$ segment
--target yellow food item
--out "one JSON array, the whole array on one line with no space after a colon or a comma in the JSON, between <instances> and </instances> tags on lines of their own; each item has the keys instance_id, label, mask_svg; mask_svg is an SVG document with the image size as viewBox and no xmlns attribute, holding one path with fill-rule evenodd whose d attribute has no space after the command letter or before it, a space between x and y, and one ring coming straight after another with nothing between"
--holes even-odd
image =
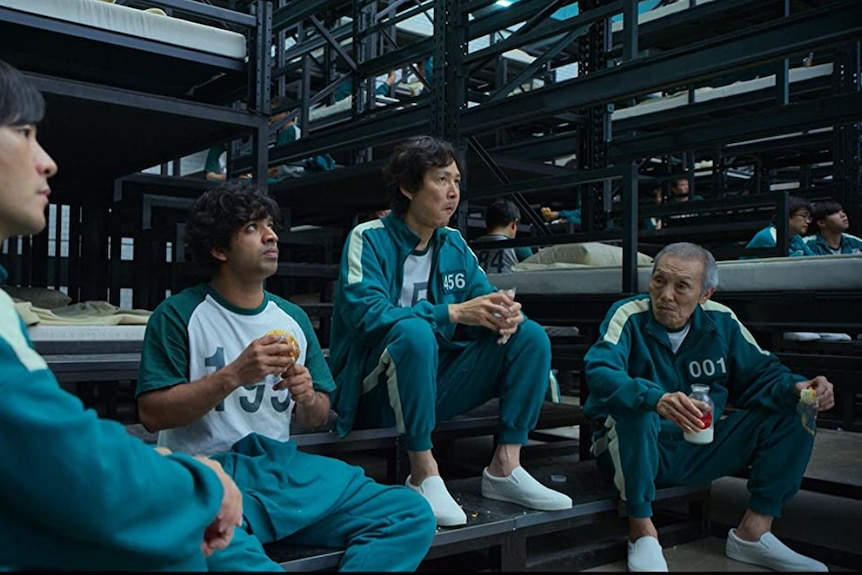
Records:
<instances>
[{"instance_id":1,"label":"yellow food item","mask_svg":"<svg viewBox=\"0 0 862 575\"><path fill-rule=\"evenodd\" d=\"M299 359L300 351L298 341L289 333L287 331L279 329L274 329L269 331L264 335L274 335L283 337L285 339L285 343L292 346L292 350L289 354L295 361Z\"/></svg>"},{"instance_id":2,"label":"yellow food item","mask_svg":"<svg viewBox=\"0 0 862 575\"><path fill-rule=\"evenodd\" d=\"M800 401L807 404L814 404L816 397L816 390L812 388L806 388L801 391L800 396Z\"/></svg>"}]
</instances>

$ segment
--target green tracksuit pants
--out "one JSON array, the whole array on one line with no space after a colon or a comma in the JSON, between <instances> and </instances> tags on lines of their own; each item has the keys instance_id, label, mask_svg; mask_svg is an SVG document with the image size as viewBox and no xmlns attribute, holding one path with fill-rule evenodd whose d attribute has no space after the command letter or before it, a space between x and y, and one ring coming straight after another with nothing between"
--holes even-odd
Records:
<instances>
[{"instance_id":1,"label":"green tracksuit pants","mask_svg":"<svg viewBox=\"0 0 862 575\"><path fill-rule=\"evenodd\" d=\"M780 518L782 508L797 492L812 452L814 437L802 427L799 416L794 413L781 413L752 409L735 411L715 424L713 443L703 445L692 444L684 440L681 432L671 434L660 430L659 415L655 412L628 411L612 415L613 427L600 429L593 436L593 451L600 469L613 480L625 503L629 516L637 518L651 517L656 485L690 485L705 484L715 479L735 473L752 466L747 486L750 494L749 506L754 512Z\"/></svg>"},{"instance_id":2,"label":"green tracksuit pants","mask_svg":"<svg viewBox=\"0 0 862 575\"><path fill-rule=\"evenodd\" d=\"M396 427L403 436L407 451L424 451L432 448L431 434L438 422L465 413L496 397L500 398L500 414L498 437L500 444L526 444L528 435L535 427L549 383L551 353L549 339L541 326L529 319L523 322L505 345L497 345L498 336L490 331L477 339L455 344L438 340L428 323L418 319L407 319L396 324L370 355L356 419L357 426L372 427Z\"/></svg>"},{"instance_id":3,"label":"green tracksuit pants","mask_svg":"<svg viewBox=\"0 0 862 575\"><path fill-rule=\"evenodd\" d=\"M214 553L206 560L209 571L284 571L278 564L267 557L262 545L287 538L288 543L303 546L345 549L338 571L414 571L425 557L436 532L436 520L427 502L422 496L403 486L381 485L366 476L363 469L337 459L297 451L294 441L280 442L253 434L236 443L230 452L215 456L243 493L244 526L236 530L234 538L226 549Z\"/></svg>"}]
</instances>

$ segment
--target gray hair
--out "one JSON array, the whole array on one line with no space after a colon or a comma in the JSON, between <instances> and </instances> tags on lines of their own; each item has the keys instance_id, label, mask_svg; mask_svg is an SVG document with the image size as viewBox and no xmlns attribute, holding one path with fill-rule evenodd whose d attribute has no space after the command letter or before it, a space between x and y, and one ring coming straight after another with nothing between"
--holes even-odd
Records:
<instances>
[{"instance_id":1,"label":"gray hair","mask_svg":"<svg viewBox=\"0 0 862 575\"><path fill-rule=\"evenodd\" d=\"M706 249L696 244L685 242L680 242L665 246L654 258L653 273L655 273L657 265L662 257L669 256L688 261L694 260L698 260L702 262L704 267L702 286L702 295L711 288L717 288L719 284L718 268L713 255Z\"/></svg>"}]
</instances>

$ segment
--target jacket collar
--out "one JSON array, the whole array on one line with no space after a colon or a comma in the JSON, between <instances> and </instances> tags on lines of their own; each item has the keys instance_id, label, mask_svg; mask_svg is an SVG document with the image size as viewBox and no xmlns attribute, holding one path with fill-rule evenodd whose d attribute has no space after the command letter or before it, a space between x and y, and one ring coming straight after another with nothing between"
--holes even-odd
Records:
<instances>
[{"instance_id":1,"label":"jacket collar","mask_svg":"<svg viewBox=\"0 0 862 575\"><path fill-rule=\"evenodd\" d=\"M398 246L409 252L414 250L420 241L420 237L412 230L407 226L402 217L390 213L382 219L385 226L391 231ZM445 227L436 229L432 235L431 244L440 247L450 231Z\"/></svg>"}]
</instances>

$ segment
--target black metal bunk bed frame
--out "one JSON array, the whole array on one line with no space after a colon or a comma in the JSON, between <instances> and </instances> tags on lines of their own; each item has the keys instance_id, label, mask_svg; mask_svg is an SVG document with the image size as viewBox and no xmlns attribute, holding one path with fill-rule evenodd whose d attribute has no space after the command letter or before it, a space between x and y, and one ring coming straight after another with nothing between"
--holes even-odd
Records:
<instances>
[{"instance_id":1,"label":"black metal bunk bed frame","mask_svg":"<svg viewBox=\"0 0 862 575\"><path fill-rule=\"evenodd\" d=\"M777 101L775 108L699 124L696 132L673 128L648 133L642 120L628 123L629 138L615 137L608 105L661 89L671 89L765 62L777 62L801 51L838 46L843 67L859 69L860 5L849 0L792 3L805 11L786 15L762 8L765 3L753 0L726 0L709 3L640 26L634 25L635 1L595 2L583 13L562 23L547 20L549 13L571 2L526 0L499 11L491 0L458 3L451 0L430 0L404 10L404 2L354 2L353 23L346 27L315 15L345 3L317 0L279 6L270 17L278 55L287 29L305 23L301 44L277 56L272 72L273 82L298 84L297 96L279 107L298 109L302 126L311 105L328 99L341 77L332 75L331 62L344 61L355 86L349 120L315 128L305 122L302 139L264 155L268 134L263 117L240 128L256 130L257 156L232 161L232 172L252 170L261 177L267 166L333 151L348 159L347 166L333 172L287 181L272 187L278 201L291 209L297 223L312 210L350 212L379 204L379 160L397 139L423 130L455 140L465 159L464 202L458 225L464 226L471 204L500 196L512 196L528 209L539 196L573 199L573 193L583 192L586 225L582 233L556 233L533 215L534 236L515 239L509 245L543 245L587 241L620 241L626 254L619 294L545 298L521 298L527 313L538 320L577 322L585 335L569 348L555 347L557 365L575 365L610 303L635 290L635 257L639 246L678 233L684 238L710 230L676 230L639 236L635 222L643 215L673 216L685 213L685 207L663 206L638 210L639 161L654 155L681 155L684 167L693 169L694 149L715 149L720 157L725 142L829 125L839 126L833 139L837 181L834 190L852 214L859 214L859 92L849 75L840 75L833 92L790 104L787 76L779 71L776 93L744 100L747 106ZM840 328L862 324L852 303L862 297L859 292L740 294L716 298L732 306L747 324L773 331L791 327L781 319L792 309L794 325ZM432 83L429 95L380 110L367 107L360 94L371 92L370 77L429 54L445 64ZM435 36L402 45L382 37L398 17L435 9ZM80 96L108 105L120 90L31 75L49 92L56 81L61 95ZM691 44L692 30L711 16L727 21L731 15L757 24L736 32L716 24L717 34ZM523 21L521 30L479 52L464 54L464 42ZM730 108L719 103L692 105L662 117L690 122ZM503 52L527 44L539 64L506 71ZM546 68L575 60L582 65L580 78L556 84ZM623 230L607 229L611 189L622 188ZM139 109L171 113L170 101L159 96L132 95ZM529 76L546 79L545 87L524 95L507 96L510 88ZM579 170L567 170L545 162L574 151L581 157ZM224 120L220 110L189 104L188 112L205 120ZM324 49L322 79L313 87L313 50ZM626 23L622 32L610 33L608 16L622 11ZM481 71L486 84L489 69L497 75L491 89L481 95L475 77ZM253 76L249 83L269 87L268 64ZM688 44L668 37L670 28L689 29ZM167 194L148 203L151 210L176 204ZM733 205L747 210L770 195L740 200ZM540 134L521 144L516 135L531 131L522 127L538 128ZM105 228L84 225L94 243ZM316 270L326 282L332 281L332 265ZM786 194L775 194L779 210L786 210ZM352 52L340 45L347 35L353 35ZM255 109L269 113L265 95ZM323 221L347 225L349 216ZM361 16L383 16L367 26ZM170 7L185 0L162 0L159 4ZM227 139L237 132L225 132L210 141ZM235 123L241 125L245 112L236 112ZM862 225L862 217L850 216L855 226ZM162 283L147 288L155 295ZM752 145L753 154L767 145ZM262 62L269 50L258 50ZM546 51L531 48L544 42ZM470 97L479 103L467 108Z\"/></svg>"},{"instance_id":2,"label":"black metal bunk bed frame","mask_svg":"<svg viewBox=\"0 0 862 575\"><path fill-rule=\"evenodd\" d=\"M9 240L3 259L11 274L10 282L38 286L66 286L74 300L103 299L119 271L119 249L109 252L105 237L110 236L114 246L120 245L119 223L109 215L116 202L121 200L116 181L124 176L198 151L220 142L248 136L252 139L252 169L260 181L266 182L266 151L268 131L271 20L271 3L255 0L251 15L191 0L156 0L146 5L163 7L171 14L240 32L246 36L248 58L244 61L36 14L0 7L0 33L4 38L0 57L21 69L47 99L47 116L39 138L61 168L51 183L61 204L70 206L69 246L81 245L80 249L70 249L68 257L48 256L48 234ZM144 248L147 232L138 228L137 244ZM62 232L58 216L55 233L58 246ZM138 307L150 307L153 302L136 299ZM134 269L126 277L135 278Z\"/></svg>"}]
</instances>

